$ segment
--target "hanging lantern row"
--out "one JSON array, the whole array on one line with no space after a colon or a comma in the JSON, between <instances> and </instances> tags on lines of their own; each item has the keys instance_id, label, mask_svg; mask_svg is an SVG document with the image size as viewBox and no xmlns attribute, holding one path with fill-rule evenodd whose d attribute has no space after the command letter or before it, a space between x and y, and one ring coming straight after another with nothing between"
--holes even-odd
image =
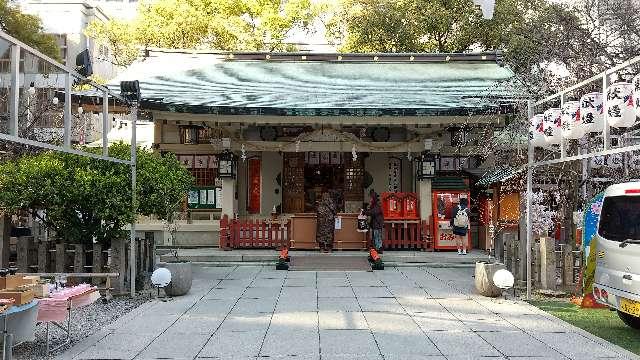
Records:
<instances>
[{"instance_id":1,"label":"hanging lantern row","mask_svg":"<svg viewBox=\"0 0 640 360\"><path fill-rule=\"evenodd\" d=\"M626 160L628 168L636 170L640 170L640 154L633 154L629 153L625 154L619 153L606 156L600 156L594 157L590 159L590 165L592 169L598 169L606 167L608 169L618 169L623 168L624 164L623 160L626 156Z\"/></svg>"},{"instance_id":2,"label":"hanging lantern row","mask_svg":"<svg viewBox=\"0 0 640 360\"><path fill-rule=\"evenodd\" d=\"M536 114L530 119L529 140L534 147L542 147L560 144L563 138L568 139L578 139L589 133L603 131L605 118L611 128L628 128L640 123L640 75L638 75L630 82L616 82L609 87L607 93L606 110L604 106L602 93L594 92L583 95L579 101L571 101L564 104L562 108L552 108L547 110L542 114Z\"/></svg>"}]
</instances>

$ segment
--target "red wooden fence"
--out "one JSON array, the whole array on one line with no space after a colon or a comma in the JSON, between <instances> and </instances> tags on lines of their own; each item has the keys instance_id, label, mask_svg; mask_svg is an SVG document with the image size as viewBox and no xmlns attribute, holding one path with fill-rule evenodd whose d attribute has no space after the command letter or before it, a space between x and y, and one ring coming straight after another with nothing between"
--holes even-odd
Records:
<instances>
[{"instance_id":1,"label":"red wooden fence","mask_svg":"<svg viewBox=\"0 0 640 360\"><path fill-rule=\"evenodd\" d=\"M402 249L425 250L432 250L431 230L428 221L414 220L387 220L384 225L383 234L383 246L385 250L398 250Z\"/></svg>"},{"instance_id":2,"label":"red wooden fence","mask_svg":"<svg viewBox=\"0 0 640 360\"><path fill-rule=\"evenodd\" d=\"M277 249L289 246L290 232L290 221L282 225L279 223L269 223L265 220L231 220L225 215L220 222L220 247L224 249L236 249L245 248L249 249L262 248L268 248Z\"/></svg>"},{"instance_id":3,"label":"red wooden fence","mask_svg":"<svg viewBox=\"0 0 640 360\"><path fill-rule=\"evenodd\" d=\"M266 220L231 220L225 215L220 222L220 248L225 249L239 249L266 248L279 249L283 247L289 247L290 233L290 221L284 224L274 223L269 224ZM383 232L383 246L385 250L399 250L404 249L433 251L433 246L430 223L425 220L387 220ZM369 245L371 245L370 231L367 236Z\"/></svg>"}]
</instances>

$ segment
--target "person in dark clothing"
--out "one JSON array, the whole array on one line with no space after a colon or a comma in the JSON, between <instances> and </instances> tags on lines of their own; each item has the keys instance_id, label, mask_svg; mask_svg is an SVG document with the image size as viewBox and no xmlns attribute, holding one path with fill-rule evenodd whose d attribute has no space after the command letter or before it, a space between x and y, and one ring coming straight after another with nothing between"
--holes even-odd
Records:
<instances>
[{"instance_id":1,"label":"person in dark clothing","mask_svg":"<svg viewBox=\"0 0 640 360\"><path fill-rule=\"evenodd\" d=\"M371 222L372 238L374 246L377 251L382 252L382 232L384 224L384 218L383 214L378 197L373 188L370 192L370 205L368 210L364 212L364 214L371 217Z\"/></svg>"},{"instance_id":2,"label":"person in dark clothing","mask_svg":"<svg viewBox=\"0 0 640 360\"><path fill-rule=\"evenodd\" d=\"M316 236L321 250L324 252L330 251L333 245L336 210L333 200L329 193L324 193L322 196L322 200L318 206L317 213L317 227Z\"/></svg>"},{"instance_id":3,"label":"person in dark clothing","mask_svg":"<svg viewBox=\"0 0 640 360\"><path fill-rule=\"evenodd\" d=\"M457 245L458 255L467 255L467 235L469 228L469 223L468 208L467 199L461 198L458 205L454 210L450 222L455 239L456 245Z\"/></svg>"}]
</instances>

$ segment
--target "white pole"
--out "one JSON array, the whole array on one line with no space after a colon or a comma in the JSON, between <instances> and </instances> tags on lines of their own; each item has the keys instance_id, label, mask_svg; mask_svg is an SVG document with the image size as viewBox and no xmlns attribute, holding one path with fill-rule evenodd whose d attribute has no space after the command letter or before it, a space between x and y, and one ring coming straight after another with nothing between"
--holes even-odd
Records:
<instances>
[{"instance_id":1,"label":"white pole","mask_svg":"<svg viewBox=\"0 0 640 360\"><path fill-rule=\"evenodd\" d=\"M20 68L19 66L20 62L20 54L21 48L17 45L11 45L11 52L10 67L11 75L9 107L10 111L9 126L9 135L16 137L19 137L19 96L20 88L19 90Z\"/></svg>"},{"instance_id":2,"label":"white pole","mask_svg":"<svg viewBox=\"0 0 640 360\"><path fill-rule=\"evenodd\" d=\"M532 215L531 211L532 205L532 180L533 174L534 152L534 148L529 140L528 145L528 155L527 178L526 201L526 281L526 299L531 301L532 280L531 282L532 274L532 245L533 241L532 224ZM531 119L534 115L533 100L528 100L528 118Z\"/></svg>"},{"instance_id":3,"label":"white pole","mask_svg":"<svg viewBox=\"0 0 640 360\"><path fill-rule=\"evenodd\" d=\"M108 143L109 121L109 95L107 91L103 91L103 97L102 102L103 100L102 121L102 145L103 149L102 153L104 157L108 156L108 148L109 144Z\"/></svg>"},{"instance_id":4,"label":"white pole","mask_svg":"<svg viewBox=\"0 0 640 360\"><path fill-rule=\"evenodd\" d=\"M132 118L131 123L132 127L131 142L131 171L132 193L132 205L134 213L134 219L131 224L130 237L130 287L131 296L135 297L136 281L136 264L135 247L136 243L135 238L135 228L137 215L136 196L136 175L137 153L136 128L137 116L138 107L136 102L132 108Z\"/></svg>"}]
</instances>

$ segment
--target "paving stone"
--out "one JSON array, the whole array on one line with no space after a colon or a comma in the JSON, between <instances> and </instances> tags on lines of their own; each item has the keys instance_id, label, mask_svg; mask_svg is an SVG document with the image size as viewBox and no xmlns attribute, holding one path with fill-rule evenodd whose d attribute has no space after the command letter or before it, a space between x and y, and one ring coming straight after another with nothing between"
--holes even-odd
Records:
<instances>
[{"instance_id":1,"label":"paving stone","mask_svg":"<svg viewBox=\"0 0 640 360\"><path fill-rule=\"evenodd\" d=\"M323 278L347 278L347 276L346 272L338 271L318 271L317 274L318 279Z\"/></svg>"},{"instance_id":2,"label":"paving stone","mask_svg":"<svg viewBox=\"0 0 640 360\"><path fill-rule=\"evenodd\" d=\"M422 288L416 287L409 287L405 286L401 287L395 286L388 286L388 290L390 291L392 295L398 298L407 298L418 299L427 298L427 293Z\"/></svg>"},{"instance_id":3,"label":"paving stone","mask_svg":"<svg viewBox=\"0 0 640 360\"><path fill-rule=\"evenodd\" d=\"M180 298L175 299L164 302L158 301L158 303L153 305L151 312L158 315L181 315L185 313L197 303L199 299L195 300L184 300Z\"/></svg>"},{"instance_id":4,"label":"paving stone","mask_svg":"<svg viewBox=\"0 0 640 360\"><path fill-rule=\"evenodd\" d=\"M317 311L318 307L318 298L316 297L303 296L299 297L288 298L283 300L282 297L278 302L275 311L276 313L291 312L310 312Z\"/></svg>"},{"instance_id":5,"label":"paving stone","mask_svg":"<svg viewBox=\"0 0 640 360\"><path fill-rule=\"evenodd\" d=\"M320 287L345 287L350 286L349 280L347 278L343 277L341 278L319 278L317 284Z\"/></svg>"},{"instance_id":6,"label":"paving stone","mask_svg":"<svg viewBox=\"0 0 640 360\"><path fill-rule=\"evenodd\" d=\"M318 322L318 312L287 312L285 313L274 313L271 320L271 328L278 329L285 331L291 330L292 331L306 331L313 329L317 334Z\"/></svg>"},{"instance_id":7,"label":"paving stone","mask_svg":"<svg viewBox=\"0 0 640 360\"><path fill-rule=\"evenodd\" d=\"M212 291L205 295L206 300L214 299L221 300L234 300L240 298L243 294L246 288L236 287L229 288L225 288L215 287Z\"/></svg>"},{"instance_id":8,"label":"paving stone","mask_svg":"<svg viewBox=\"0 0 640 360\"><path fill-rule=\"evenodd\" d=\"M278 288L282 286L284 282L284 278L256 278L251 285L252 288Z\"/></svg>"},{"instance_id":9,"label":"paving stone","mask_svg":"<svg viewBox=\"0 0 640 360\"><path fill-rule=\"evenodd\" d=\"M322 311L318 313L319 319L319 328L322 330L342 330L369 329L363 313L359 312L326 312Z\"/></svg>"},{"instance_id":10,"label":"paving stone","mask_svg":"<svg viewBox=\"0 0 640 360\"><path fill-rule=\"evenodd\" d=\"M217 333L208 341L197 357L207 357L212 358L223 357L243 358L256 357L258 354L267 330L257 331L232 331L226 330Z\"/></svg>"},{"instance_id":11,"label":"paving stone","mask_svg":"<svg viewBox=\"0 0 640 360\"><path fill-rule=\"evenodd\" d=\"M315 277L304 277L302 278L287 278L284 282L284 286L287 287L315 287L316 285L316 281Z\"/></svg>"},{"instance_id":12,"label":"paving stone","mask_svg":"<svg viewBox=\"0 0 640 360\"><path fill-rule=\"evenodd\" d=\"M243 279L237 278L239 279L226 279L221 281L217 286L217 287L224 288L244 288L242 289L249 287L253 282L253 278L247 278Z\"/></svg>"},{"instance_id":13,"label":"paving stone","mask_svg":"<svg viewBox=\"0 0 640 360\"><path fill-rule=\"evenodd\" d=\"M441 313L432 313L412 314L413 319L423 331L471 331L470 328L458 319L447 313L439 312Z\"/></svg>"},{"instance_id":14,"label":"paving stone","mask_svg":"<svg viewBox=\"0 0 640 360\"><path fill-rule=\"evenodd\" d=\"M336 311L343 312L354 311L358 312L362 310L356 298L339 298L319 297L318 300L318 309L321 311Z\"/></svg>"},{"instance_id":15,"label":"paving stone","mask_svg":"<svg viewBox=\"0 0 640 360\"><path fill-rule=\"evenodd\" d=\"M270 328L259 355L261 357L288 356L295 356L308 355L319 355L319 341L317 328L309 328L295 327L290 324L288 328L275 330Z\"/></svg>"},{"instance_id":16,"label":"paving stone","mask_svg":"<svg viewBox=\"0 0 640 360\"><path fill-rule=\"evenodd\" d=\"M528 334L521 332L483 332L477 334L480 336L497 349L499 352L508 357L521 356L530 356L533 354L546 358L551 358L558 357L559 354L549 346L537 340Z\"/></svg>"},{"instance_id":17,"label":"paving stone","mask_svg":"<svg viewBox=\"0 0 640 360\"><path fill-rule=\"evenodd\" d=\"M316 272L310 271L291 271L287 272L282 272L287 274L286 278L288 279L295 278L299 278L316 279L317 275L316 276Z\"/></svg>"},{"instance_id":18,"label":"paving stone","mask_svg":"<svg viewBox=\"0 0 640 360\"><path fill-rule=\"evenodd\" d=\"M145 314L140 318L126 323L119 327L113 329L112 333L123 334L158 335L164 331L175 322L179 319L179 315L167 315Z\"/></svg>"},{"instance_id":19,"label":"paving stone","mask_svg":"<svg viewBox=\"0 0 640 360\"><path fill-rule=\"evenodd\" d=\"M370 331L368 330L320 330L320 345L321 355L329 354L352 355L356 354L360 355L369 356L371 355L376 356L380 354L375 341Z\"/></svg>"},{"instance_id":20,"label":"paving stone","mask_svg":"<svg viewBox=\"0 0 640 360\"><path fill-rule=\"evenodd\" d=\"M86 359L131 359L144 349L149 344L150 344L157 335L138 334L132 337L130 333L123 333L121 334L111 334L107 336L94 345L90 347L85 351L79 354L79 358ZM126 347L122 345L126 343Z\"/></svg>"},{"instance_id":21,"label":"paving stone","mask_svg":"<svg viewBox=\"0 0 640 360\"><path fill-rule=\"evenodd\" d=\"M239 331L262 330L266 331L271 321L272 314L235 314L231 313L224 321L220 327L220 331Z\"/></svg>"},{"instance_id":22,"label":"paving stone","mask_svg":"<svg viewBox=\"0 0 640 360\"><path fill-rule=\"evenodd\" d=\"M245 298L240 298L237 302L233 308L232 313L236 315L249 314L272 313L275 307L276 303L276 299L274 298L267 299Z\"/></svg>"},{"instance_id":23,"label":"paving stone","mask_svg":"<svg viewBox=\"0 0 640 360\"><path fill-rule=\"evenodd\" d=\"M369 354L365 355L351 354L322 354L322 360L384 360L380 354Z\"/></svg>"},{"instance_id":24,"label":"paving stone","mask_svg":"<svg viewBox=\"0 0 640 360\"><path fill-rule=\"evenodd\" d=\"M446 356L446 360L507 360L507 358L506 357L498 356L488 356L490 357L483 356L479 356L471 354L466 354L464 355L450 355ZM539 357L538 360L542 360Z\"/></svg>"},{"instance_id":25,"label":"paving stone","mask_svg":"<svg viewBox=\"0 0 640 360\"><path fill-rule=\"evenodd\" d=\"M353 290L358 298L362 298L366 297L371 298L379 298L394 297L387 288L383 287L361 286L352 286Z\"/></svg>"},{"instance_id":26,"label":"paving stone","mask_svg":"<svg viewBox=\"0 0 640 360\"><path fill-rule=\"evenodd\" d=\"M381 312L396 313L405 314L405 311L401 305L397 302L395 298L358 298L358 301L361 307L362 311L367 312Z\"/></svg>"},{"instance_id":27,"label":"paving stone","mask_svg":"<svg viewBox=\"0 0 640 360\"><path fill-rule=\"evenodd\" d=\"M354 298L355 295L351 287L318 287L318 297L333 297L331 298L341 297Z\"/></svg>"},{"instance_id":28,"label":"paving stone","mask_svg":"<svg viewBox=\"0 0 640 360\"><path fill-rule=\"evenodd\" d=\"M440 304L439 300L429 298L425 297L396 297L397 301L402 305L409 314L429 313L439 313L444 312L448 314L450 313Z\"/></svg>"},{"instance_id":29,"label":"paving stone","mask_svg":"<svg viewBox=\"0 0 640 360\"><path fill-rule=\"evenodd\" d=\"M471 349L473 349L473 355L478 357L483 356L502 356L499 352L490 345L482 338L474 332L448 331L432 331L425 333L428 337L437 347L442 354L447 356L452 355L468 355Z\"/></svg>"},{"instance_id":30,"label":"paving stone","mask_svg":"<svg viewBox=\"0 0 640 360\"><path fill-rule=\"evenodd\" d=\"M559 352L572 359L614 358L622 357L623 356L577 333L573 333L569 332L565 333L543 333L537 332L532 335Z\"/></svg>"},{"instance_id":31,"label":"paving stone","mask_svg":"<svg viewBox=\"0 0 640 360\"><path fill-rule=\"evenodd\" d=\"M310 287L306 286L304 287L286 287L282 289L280 296L280 300L289 300L287 299L293 300L300 297L307 297L305 298L313 297L317 297L318 295L317 289L314 287Z\"/></svg>"},{"instance_id":32,"label":"paving stone","mask_svg":"<svg viewBox=\"0 0 640 360\"><path fill-rule=\"evenodd\" d=\"M442 301L439 303L444 307L450 312L457 316L467 317L470 314L480 314L489 316L494 314L490 310L473 300L448 300L446 301Z\"/></svg>"},{"instance_id":33,"label":"paving stone","mask_svg":"<svg viewBox=\"0 0 640 360\"><path fill-rule=\"evenodd\" d=\"M192 308L185 314L192 316L205 315L212 315L214 316L225 315L230 312L236 301L231 299L206 299L201 301Z\"/></svg>"},{"instance_id":34,"label":"paving stone","mask_svg":"<svg viewBox=\"0 0 640 360\"><path fill-rule=\"evenodd\" d=\"M409 335L405 333L380 333L374 331L374 336L382 354L386 359L388 355L400 355L404 354L421 356L442 355L436 347L422 332L419 332Z\"/></svg>"},{"instance_id":35,"label":"paving stone","mask_svg":"<svg viewBox=\"0 0 640 360\"><path fill-rule=\"evenodd\" d=\"M279 296L280 292L280 286L271 288L255 287L251 287L246 289L242 296L244 298L249 298L266 299L275 300Z\"/></svg>"},{"instance_id":36,"label":"paving stone","mask_svg":"<svg viewBox=\"0 0 640 360\"><path fill-rule=\"evenodd\" d=\"M209 339L210 335L202 334L190 334L177 340L174 334L165 333L150 344L139 356L140 358L149 359L156 359L160 358L169 359L193 359L198 353Z\"/></svg>"},{"instance_id":37,"label":"paving stone","mask_svg":"<svg viewBox=\"0 0 640 360\"><path fill-rule=\"evenodd\" d=\"M500 331L522 331L503 319L493 314L468 314L462 315L458 314L458 318L467 326L473 331L482 332L491 331L495 332Z\"/></svg>"},{"instance_id":38,"label":"paving stone","mask_svg":"<svg viewBox=\"0 0 640 360\"><path fill-rule=\"evenodd\" d=\"M571 327L565 323L560 321L554 321L544 316L536 314L525 314L523 315L517 315L513 316L509 315L502 315L505 320L522 330L529 332L547 332L551 333L571 331Z\"/></svg>"},{"instance_id":39,"label":"paving stone","mask_svg":"<svg viewBox=\"0 0 640 360\"><path fill-rule=\"evenodd\" d=\"M375 333L403 334L408 335L422 334L421 330L409 315L396 313L365 312L364 315L371 330Z\"/></svg>"},{"instance_id":40,"label":"paving stone","mask_svg":"<svg viewBox=\"0 0 640 360\"><path fill-rule=\"evenodd\" d=\"M213 316L209 317L201 316L187 316L185 315L178 319L170 328L171 331L180 334L213 334L216 329L221 325L224 318L223 316Z\"/></svg>"}]
</instances>

